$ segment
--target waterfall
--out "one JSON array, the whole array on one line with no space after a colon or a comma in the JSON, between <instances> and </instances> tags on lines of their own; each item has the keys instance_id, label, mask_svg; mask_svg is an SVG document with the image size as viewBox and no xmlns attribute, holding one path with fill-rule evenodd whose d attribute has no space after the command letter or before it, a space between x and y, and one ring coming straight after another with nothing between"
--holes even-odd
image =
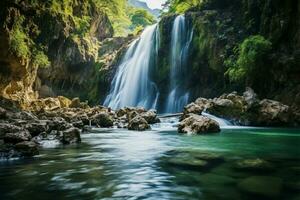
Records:
<instances>
[{"instance_id":1,"label":"waterfall","mask_svg":"<svg viewBox=\"0 0 300 200\"><path fill-rule=\"evenodd\" d=\"M189 31L186 22L184 15L180 15L175 18L173 25L171 36L171 44L170 67L170 79L169 94L167 98L165 112L170 113L181 112L184 106L188 103L189 99L189 92L187 92L187 88L185 88L187 84L186 76L187 72L186 65L188 51L193 35L193 31Z\"/></svg>"},{"instance_id":2,"label":"waterfall","mask_svg":"<svg viewBox=\"0 0 300 200\"><path fill-rule=\"evenodd\" d=\"M156 84L150 80L149 73L153 65L156 65L155 61L157 56L159 35L158 26L159 25L155 24L146 28L139 38L134 41L130 46L122 60L112 81L111 88L109 95L105 99L104 105L112 108L113 109L118 109L127 106L141 106L148 109L152 108L156 108L157 101L159 96L159 93Z\"/></svg>"}]
</instances>

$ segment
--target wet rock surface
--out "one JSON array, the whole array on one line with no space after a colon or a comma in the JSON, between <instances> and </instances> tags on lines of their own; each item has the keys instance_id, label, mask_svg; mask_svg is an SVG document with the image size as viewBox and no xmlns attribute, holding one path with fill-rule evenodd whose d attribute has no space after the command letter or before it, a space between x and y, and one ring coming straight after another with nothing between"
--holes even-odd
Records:
<instances>
[{"instance_id":1,"label":"wet rock surface","mask_svg":"<svg viewBox=\"0 0 300 200\"><path fill-rule=\"evenodd\" d=\"M298 121L299 121L297 111L277 101L266 99L260 100L255 93L251 88L247 88L243 95L238 95L236 91L229 94L224 94L217 98L212 99L208 99L200 98L185 107L184 112L182 118L186 118L190 113L195 113L194 111L201 108L207 112L218 117L224 118L231 121L236 124L244 125L259 126L299 126Z\"/></svg>"},{"instance_id":2,"label":"wet rock surface","mask_svg":"<svg viewBox=\"0 0 300 200\"><path fill-rule=\"evenodd\" d=\"M143 131L150 129L150 127L147 121L142 117L138 115L137 116L130 120L128 125L128 129L130 130Z\"/></svg>"},{"instance_id":3,"label":"wet rock surface","mask_svg":"<svg viewBox=\"0 0 300 200\"><path fill-rule=\"evenodd\" d=\"M136 130L143 131L149 129L150 129L150 124L153 124L161 122L160 121L157 115L157 111L152 109L153 110L148 110L148 111L143 108L137 107L138 108L130 107L126 107L116 111L116 118L117 118L115 123L118 128L127 128L130 130Z\"/></svg>"},{"instance_id":4,"label":"wet rock surface","mask_svg":"<svg viewBox=\"0 0 300 200\"><path fill-rule=\"evenodd\" d=\"M207 117L193 114L189 114L189 117L188 117L182 121L180 123L178 127L178 132L181 133L195 134L212 133L220 132L220 128L218 123L215 121Z\"/></svg>"},{"instance_id":5,"label":"wet rock surface","mask_svg":"<svg viewBox=\"0 0 300 200\"><path fill-rule=\"evenodd\" d=\"M121 128L127 128L131 130L142 131L150 129L150 124L159 122L156 111L152 109L148 111L142 108L127 108L121 109L115 112L108 108L100 106L93 107L89 107L86 102L82 102L77 98L70 100L61 96L56 98L39 99L31 103L30 111L14 110L7 110L0 107L0 157L8 158L17 157L26 157L33 156L38 154L38 149L46 142L52 141L62 145L76 144L81 142L81 133L86 130L90 130L91 127L104 128L116 127Z\"/></svg>"}]
</instances>

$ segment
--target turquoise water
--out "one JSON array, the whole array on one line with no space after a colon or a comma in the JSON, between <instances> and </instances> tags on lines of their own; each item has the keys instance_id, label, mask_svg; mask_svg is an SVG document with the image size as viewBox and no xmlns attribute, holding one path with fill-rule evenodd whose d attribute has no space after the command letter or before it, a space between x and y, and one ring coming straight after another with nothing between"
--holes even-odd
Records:
<instances>
[{"instance_id":1,"label":"turquoise water","mask_svg":"<svg viewBox=\"0 0 300 200\"><path fill-rule=\"evenodd\" d=\"M175 128L156 126L152 131L138 132L116 129L99 129L93 133L82 134L82 144L65 147L60 146L41 150L40 155L34 158L0 162L0 199L52 199L154 199L266 199L299 199L300 162L300 130L240 128L231 127L223 129L220 134L197 136L178 135ZM240 189L239 185L245 178L261 176L280 181L280 186L271 190L278 190L270 196L246 192ZM241 171L234 168L234 164L239 160L258 158L269 161L274 168L270 171ZM171 163L175 160L181 162L194 163L194 156L204 153L219 155L223 160L205 168L188 164L178 165ZM270 190L265 184L266 190Z\"/></svg>"}]
</instances>

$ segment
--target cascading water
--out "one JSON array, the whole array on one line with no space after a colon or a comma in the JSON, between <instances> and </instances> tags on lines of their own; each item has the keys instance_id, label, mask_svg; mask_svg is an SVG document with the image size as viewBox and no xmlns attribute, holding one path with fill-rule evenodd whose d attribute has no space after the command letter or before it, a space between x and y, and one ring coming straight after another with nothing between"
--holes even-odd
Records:
<instances>
[{"instance_id":1,"label":"cascading water","mask_svg":"<svg viewBox=\"0 0 300 200\"><path fill-rule=\"evenodd\" d=\"M114 109L118 109L127 106L141 106L148 109L152 108L156 108L156 106L159 94L156 84L150 80L149 74L152 66L156 64L155 61L157 56L159 35L158 26L159 25L155 24L146 28L140 37L131 44L119 66L111 85L111 90L109 94L105 100L104 105L110 107Z\"/></svg>"},{"instance_id":2,"label":"cascading water","mask_svg":"<svg viewBox=\"0 0 300 200\"><path fill-rule=\"evenodd\" d=\"M171 44L170 67L170 81L169 94L167 98L165 113L170 113L181 112L184 106L188 103L189 97L189 93L185 87L187 83L185 79L187 71L186 66L187 56L189 47L192 40L193 35L193 31L189 31L187 26L186 21L184 16L181 15L176 17L173 26L171 38Z\"/></svg>"}]
</instances>

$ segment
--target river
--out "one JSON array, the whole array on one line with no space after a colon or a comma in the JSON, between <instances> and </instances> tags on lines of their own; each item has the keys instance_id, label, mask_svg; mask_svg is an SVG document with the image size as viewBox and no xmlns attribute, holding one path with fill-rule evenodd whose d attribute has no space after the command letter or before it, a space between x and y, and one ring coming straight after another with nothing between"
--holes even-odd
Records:
<instances>
[{"instance_id":1,"label":"river","mask_svg":"<svg viewBox=\"0 0 300 200\"><path fill-rule=\"evenodd\" d=\"M31 159L20 159L0 162L0 199L44 199L66 199L180 199L253 199L252 194L240 189L241 182L250 177L262 177L267 180L276 180L281 186L272 189L262 196L277 199L290 199L298 197L300 174L300 131L292 129L275 129L263 128L223 127L221 133L209 135L191 136L178 134L175 127L176 119L169 118L157 125L153 126L151 131L141 132L129 131L125 129L95 129L90 133L82 133L82 144L67 147L61 146L51 147L42 149L39 155ZM273 170L267 171L241 171L234 168L234 163L240 160L258 158L266 160L273 166ZM194 158L204 153L221 157L220 161L204 168L196 162ZM265 185L263 190L270 190L269 186Z\"/></svg>"}]
</instances>

